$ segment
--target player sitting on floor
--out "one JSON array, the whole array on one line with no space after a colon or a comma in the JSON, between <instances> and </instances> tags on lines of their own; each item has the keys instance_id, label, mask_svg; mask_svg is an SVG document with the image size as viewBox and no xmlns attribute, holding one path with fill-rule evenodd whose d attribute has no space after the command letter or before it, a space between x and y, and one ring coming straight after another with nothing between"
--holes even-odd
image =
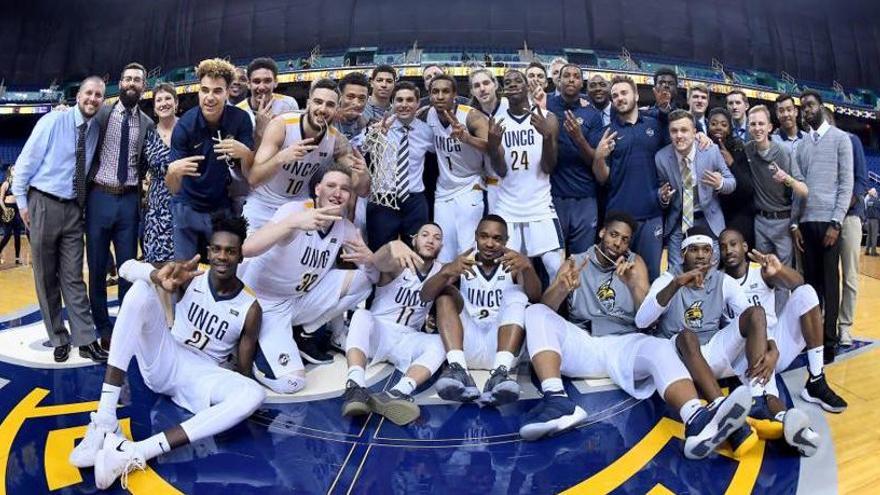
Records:
<instances>
[{"instance_id":1,"label":"player sitting on floor","mask_svg":"<svg viewBox=\"0 0 880 495\"><path fill-rule=\"evenodd\" d=\"M438 224L429 223L422 226L412 241L415 252L401 241L393 241L375 253L373 264L381 273L370 309L357 309L351 318L346 344L346 354L349 366L345 397L342 412L344 416L355 416L375 412L400 425L408 424L419 417L420 411L412 397L414 390L429 379L439 368L445 358L443 345L439 335L421 332L431 307L431 302L422 302L420 292L426 280L440 271L441 265L435 260L442 248L443 234ZM369 357L375 362L388 361L405 375L389 390L370 395L366 389L365 369Z\"/></svg>"},{"instance_id":2,"label":"player sitting on floor","mask_svg":"<svg viewBox=\"0 0 880 495\"><path fill-rule=\"evenodd\" d=\"M470 248L425 282L421 292L422 302L437 301L437 321L449 365L437 381L436 387L441 399L466 402L480 398L486 405L502 405L519 399L520 387L509 374L521 349L524 336L524 310L528 301L536 302L540 296L540 282L530 260L523 255L505 247L508 241L507 222L497 215L488 215L479 222L475 235L477 252ZM492 370L490 379L486 382L482 397L468 371L468 367Z\"/></svg>"},{"instance_id":3,"label":"player sitting on floor","mask_svg":"<svg viewBox=\"0 0 880 495\"><path fill-rule=\"evenodd\" d=\"M645 297L649 287L647 269L643 260L628 249L636 224L629 215L610 211L599 234L599 243L565 261L558 275L543 296L542 302L526 309L527 338L533 366L540 380L544 398L525 418L519 434L526 440L534 440L570 429L586 421L587 413L567 397L560 375L583 378L607 377L636 399L649 398L656 390L669 406L677 410L685 424L685 456L694 459L705 457L745 422L749 404L749 391L743 387L734 390L726 400L711 409L702 406L688 371L680 361L670 341L639 333L634 321L637 308ZM554 311L567 301L571 321L567 321Z\"/></svg>"},{"instance_id":4,"label":"player sitting on floor","mask_svg":"<svg viewBox=\"0 0 880 495\"><path fill-rule=\"evenodd\" d=\"M135 469L144 469L146 461L176 448L228 430L252 414L261 404L265 396L264 388L251 379L252 363L260 330L261 308L250 291L236 276L236 270L242 259L241 247L246 235L246 222L240 218L215 218L208 251L209 270L207 274L196 271L198 257L186 263L168 263L159 270L148 264L129 259L119 270L120 275L133 283L119 311L109 352L108 363L97 412L93 413L84 438L70 455L70 463L79 468L94 466L96 487L107 490L121 475L123 489L127 483L127 474ZM194 416L180 424L141 441L131 442L121 436L116 410L121 388L132 357L136 357L138 368L145 384L156 393L169 396L176 404L192 412ZM237 351L237 373L223 367ZM179 294L180 300L171 309L170 294ZM173 323L169 326L167 318L173 310Z\"/></svg>"}]
</instances>

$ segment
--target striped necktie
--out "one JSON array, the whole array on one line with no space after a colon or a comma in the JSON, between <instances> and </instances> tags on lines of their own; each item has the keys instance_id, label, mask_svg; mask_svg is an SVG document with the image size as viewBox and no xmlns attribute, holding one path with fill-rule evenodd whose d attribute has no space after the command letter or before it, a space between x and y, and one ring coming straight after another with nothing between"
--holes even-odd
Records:
<instances>
[{"instance_id":1,"label":"striped necktie","mask_svg":"<svg viewBox=\"0 0 880 495\"><path fill-rule=\"evenodd\" d=\"M404 125L401 127L402 135L398 146L397 159L396 178L398 203L401 204L409 198L409 142L408 135L411 129L409 125Z\"/></svg>"},{"instance_id":2,"label":"striped necktie","mask_svg":"<svg viewBox=\"0 0 880 495\"><path fill-rule=\"evenodd\" d=\"M81 209L85 206L86 198L86 133L88 125L83 123L78 126L78 132L75 151L75 171L73 183L74 196Z\"/></svg>"},{"instance_id":3,"label":"striped necktie","mask_svg":"<svg viewBox=\"0 0 880 495\"><path fill-rule=\"evenodd\" d=\"M687 232L688 229L693 226L694 202L694 179L690 164L690 158L686 156L681 159L681 174L683 186L682 195L682 220L681 224L683 232Z\"/></svg>"}]
</instances>

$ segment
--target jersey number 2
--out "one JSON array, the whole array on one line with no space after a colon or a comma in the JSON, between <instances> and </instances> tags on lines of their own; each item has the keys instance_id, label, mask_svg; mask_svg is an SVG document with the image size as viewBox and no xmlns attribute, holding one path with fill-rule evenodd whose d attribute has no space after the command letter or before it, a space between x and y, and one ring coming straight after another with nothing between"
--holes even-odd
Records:
<instances>
[{"instance_id":1,"label":"jersey number 2","mask_svg":"<svg viewBox=\"0 0 880 495\"><path fill-rule=\"evenodd\" d=\"M527 150L518 151L513 149L511 152L512 161L511 162L511 170L519 170L521 166L522 170L528 170L529 162L528 157Z\"/></svg>"},{"instance_id":2,"label":"jersey number 2","mask_svg":"<svg viewBox=\"0 0 880 495\"><path fill-rule=\"evenodd\" d=\"M200 350L204 350L210 340L209 336L201 332L202 331L194 330L192 336L192 337L186 340L184 344L190 345Z\"/></svg>"}]
</instances>

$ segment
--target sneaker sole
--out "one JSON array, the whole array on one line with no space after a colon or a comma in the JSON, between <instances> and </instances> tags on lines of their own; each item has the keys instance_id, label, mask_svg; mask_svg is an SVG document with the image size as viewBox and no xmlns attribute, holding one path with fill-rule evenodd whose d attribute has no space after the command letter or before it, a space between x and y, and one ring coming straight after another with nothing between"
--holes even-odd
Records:
<instances>
[{"instance_id":1,"label":"sneaker sole","mask_svg":"<svg viewBox=\"0 0 880 495\"><path fill-rule=\"evenodd\" d=\"M404 426L416 420L420 415L420 409L418 405L412 402L401 400L396 400L384 403L371 398L370 403L372 411L386 418L398 426Z\"/></svg>"},{"instance_id":2,"label":"sneaker sole","mask_svg":"<svg viewBox=\"0 0 880 495\"><path fill-rule=\"evenodd\" d=\"M468 387L458 381L447 378L439 378L436 383L436 389L440 397L445 400L460 402L471 402L477 399L480 395L479 391L474 387Z\"/></svg>"},{"instance_id":3,"label":"sneaker sole","mask_svg":"<svg viewBox=\"0 0 880 495\"><path fill-rule=\"evenodd\" d=\"M572 414L563 416L547 422L541 423L534 423L526 425L520 428L519 433L523 440L528 441L535 441L545 437L552 437L573 429L587 421L588 414L581 407L577 406Z\"/></svg>"},{"instance_id":4,"label":"sneaker sole","mask_svg":"<svg viewBox=\"0 0 880 495\"><path fill-rule=\"evenodd\" d=\"M802 456L811 457L817 452L819 445L805 438L803 432L810 427L810 421L806 413L798 409L793 408L788 410L785 414L783 424L784 436L786 443L797 449Z\"/></svg>"},{"instance_id":5,"label":"sneaker sole","mask_svg":"<svg viewBox=\"0 0 880 495\"><path fill-rule=\"evenodd\" d=\"M491 394L493 405L498 406L509 404L518 401L520 396L520 386L515 382L502 382L492 389Z\"/></svg>"},{"instance_id":6,"label":"sneaker sole","mask_svg":"<svg viewBox=\"0 0 880 495\"><path fill-rule=\"evenodd\" d=\"M371 409L368 403L362 402L352 402L350 403L344 403L342 410L342 415L345 417L353 417L366 415L370 413Z\"/></svg>"},{"instance_id":7,"label":"sneaker sole","mask_svg":"<svg viewBox=\"0 0 880 495\"><path fill-rule=\"evenodd\" d=\"M843 412L846 410L846 406L840 407L835 407L828 404L818 398L811 396L805 388L801 390L800 396L804 401L816 404L820 406L824 410L828 412L838 414Z\"/></svg>"},{"instance_id":8,"label":"sneaker sole","mask_svg":"<svg viewBox=\"0 0 880 495\"><path fill-rule=\"evenodd\" d=\"M98 482L105 477L105 457L106 453L103 448L97 452L97 454L95 459L94 470L95 483L97 488L101 490L106 490L116 482L115 478L110 484L104 485Z\"/></svg>"},{"instance_id":9,"label":"sneaker sole","mask_svg":"<svg viewBox=\"0 0 880 495\"><path fill-rule=\"evenodd\" d=\"M711 432L711 436L706 437L700 434L685 439L685 456L690 459L701 459L707 456L726 440L728 436L745 423L747 414L751 404L751 394L747 387L739 387L732 392L721 404L712 419L703 430Z\"/></svg>"},{"instance_id":10,"label":"sneaker sole","mask_svg":"<svg viewBox=\"0 0 880 495\"><path fill-rule=\"evenodd\" d=\"M329 364L333 362L332 356L329 360L320 360L309 355L301 351L299 353L302 359L306 361L311 364L321 365L322 364Z\"/></svg>"}]
</instances>

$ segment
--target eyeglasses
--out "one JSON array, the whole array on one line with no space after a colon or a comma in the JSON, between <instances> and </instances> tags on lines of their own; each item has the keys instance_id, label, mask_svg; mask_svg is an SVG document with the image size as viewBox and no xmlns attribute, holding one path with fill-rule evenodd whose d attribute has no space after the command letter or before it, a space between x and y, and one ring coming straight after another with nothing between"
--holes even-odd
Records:
<instances>
[{"instance_id":1,"label":"eyeglasses","mask_svg":"<svg viewBox=\"0 0 880 495\"><path fill-rule=\"evenodd\" d=\"M121 82L128 83L134 82L135 83L143 83L144 79L140 77L138 77L126 76L121 79Z\"/></svg>"}]
</instances>

